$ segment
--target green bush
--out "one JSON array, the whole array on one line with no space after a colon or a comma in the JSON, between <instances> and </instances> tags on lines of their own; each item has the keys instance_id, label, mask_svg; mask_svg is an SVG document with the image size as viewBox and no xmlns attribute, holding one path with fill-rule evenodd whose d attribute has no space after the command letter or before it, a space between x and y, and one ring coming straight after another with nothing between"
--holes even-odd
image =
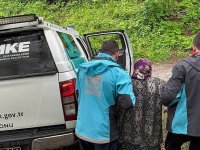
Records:
<instances>
[{"instance_id":1,"label":"green bush","mask_svg":"<svg viewBox=\"0 0 200 150\"><path fill-rule=\"evenodd\" d=\"M199 0L122 0L114 0L110 1L102 0L49 0L52 2L47 2L47 0L14 0L0 0L0 16L7 16L23 14L34 13L45 18L45 20L63 26L74 25L81 34L98 31L118 29L122 29L126 30L131 40L133 52L135 58L146 57L154 61L163 61L168 60L176 53L178 57L183 57L187 54L187 50L192 46L192 40L195 34L200 31L200 5Z\"/></svg>"}]
</instances>

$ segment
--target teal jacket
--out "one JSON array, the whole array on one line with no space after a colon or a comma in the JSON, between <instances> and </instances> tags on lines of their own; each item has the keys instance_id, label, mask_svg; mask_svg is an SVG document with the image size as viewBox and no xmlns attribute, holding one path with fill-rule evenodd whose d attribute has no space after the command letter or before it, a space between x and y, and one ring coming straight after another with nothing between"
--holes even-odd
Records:
<instances>
[{"instance_id":1,"label":"teal jacket","mask_svg":"<svg viewBox=\"0 0 200 150\"><path fill-rule=\"evenodd\" d=\"M116 116L115 107L117 102L122 108L127 109L131 108L135 102L135 97L133 93L131 79L127 73L116 63L112 56L104 53L100 53L95 60L91 61L81 64L77 74L77 83L76 87L78 92L78 111L77 122L75 132L79 138L89 142L96 143L107 143L114 140L118 139L118 132L116 120Z\"/></svg>"}]
</instances>

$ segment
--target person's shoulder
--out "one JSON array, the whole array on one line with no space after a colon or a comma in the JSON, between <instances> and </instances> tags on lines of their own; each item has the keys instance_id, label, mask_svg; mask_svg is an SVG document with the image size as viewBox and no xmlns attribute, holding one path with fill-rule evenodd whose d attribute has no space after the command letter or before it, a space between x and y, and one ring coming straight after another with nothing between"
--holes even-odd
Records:
<instances>
[{"instance_id":1,"label":"person's shoulder","mask_svg":"<svg viewBox=\"0 0 200 150\"><path fill-rule=\"evenodd\" d=\"M160 84L165 84L167 82L162 79L155 77L151 77L147 79L152 82L154 82Z\"/></svg>"},{"instance_id":2,"label":"person's shoulder","mask_svg":"<svg viewBox=\"0 0 200 150\"><path fill-rule=\"evenodd\" d=\"M184 73L187 69L189 67L189 63L187 63L187 60L191 59L188 57L186 58L181 60L176 64L173 66L172 71L173 73L176 69L177 70L180 72Z\"/></svg>"},{"instance_id":3,"label":"person's shoulder","mask_svg":"<svg viewBox=\"0 0 200 150\"><path fill-rule=\"evenodd\" d=\"M155 77L150 77L149 79L148 77L148 82L146 83L152 87L156 87L155 88L159 90L157 91L160 91L165 87L166 83L167 82L159 78Z\"/></svg>"},{"instance_id":4,"label":"person's shoulder","mask_svg":"<svg viewBox=\"0 0 200 150\"><path fill-rule=\"evenodd\" d=\"M115 80L117 80L131 82L131 78L128 73L129 72L127 72L123 69L120 67L113 67L111 70L113 76Z\"/></svg>"},{"instance_id":5,"label":"person's shoulder","mask_svg":"<svg viewBox=\"0 0 200 150\"><path fill-rule=\"evenodd\" d=\"M134 86L137 85L145 85L148 81L148 79L144 80L137 79L131 78L131 80Z\"/></svg>"},{"instance_id":6,"label":"person's shoulder","mask_svg":"<svg viewBox=\"0 0 200 150\"><path fill-rule=\"evenodd\" d=\"M190 57L186 57L185 59L180 60L175 64L173 68L181 68L187 66L189 64L185 61L189 61L190 59Z\"/></svg>"},{"instance_id":7,"label":"person's shoulder","mask_svg":"<svg viewBox=\"0 0 200 150\"><path fill-rule=\"evenodd\" d=\"M117 74L122 75L126 75L127 77L128 74L124 69L118 66L112 68L114 72L115 71Z\"/></svg>"}]
</instances>

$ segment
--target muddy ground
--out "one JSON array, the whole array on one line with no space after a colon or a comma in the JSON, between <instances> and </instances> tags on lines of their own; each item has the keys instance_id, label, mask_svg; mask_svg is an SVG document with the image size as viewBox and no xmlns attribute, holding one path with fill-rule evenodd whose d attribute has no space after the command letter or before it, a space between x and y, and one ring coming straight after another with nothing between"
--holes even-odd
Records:
<instances>
[{"instance_id":1,"label":"muddy ground","mask_svg":"<svg viewBox=\"0 0 200 150\"><path fill-rule=\"evenodd\" d=\"M152 76L157 77L166 81L171 77L171 72L173 67L178 61L178 60L176 61L171 61L163 63L154 63L152 66Z\"/></svg>"}]
</instances>

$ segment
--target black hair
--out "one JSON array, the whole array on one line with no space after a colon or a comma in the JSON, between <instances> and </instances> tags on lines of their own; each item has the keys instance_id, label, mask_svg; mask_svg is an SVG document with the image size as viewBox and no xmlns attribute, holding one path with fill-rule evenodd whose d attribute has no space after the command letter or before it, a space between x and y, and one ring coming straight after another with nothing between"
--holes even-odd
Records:
<instances>
[{"instance_id":1,"label":"black hair","mask_svg":"<svg viewBox=\"0 0 200 150\"><path fill-rule=\"evenodd\" d=\"M113 55L117 52L119 51L119 47L117 42L114 40L106 40L108 41L104 41L100 50L100 52L105 53L112 55Z\"/></svg>"},{"instance_id":2,"label":"black hair","mask_svg":"<svg viewBox=\"0 0 200 150\"><path fill-rule=\"evenodd\" d=\"M198 33L197 33L195 37L193 42L193 46L195 46L199 51L200 49L200 32Z\"/></svg>"}]
</instances>

